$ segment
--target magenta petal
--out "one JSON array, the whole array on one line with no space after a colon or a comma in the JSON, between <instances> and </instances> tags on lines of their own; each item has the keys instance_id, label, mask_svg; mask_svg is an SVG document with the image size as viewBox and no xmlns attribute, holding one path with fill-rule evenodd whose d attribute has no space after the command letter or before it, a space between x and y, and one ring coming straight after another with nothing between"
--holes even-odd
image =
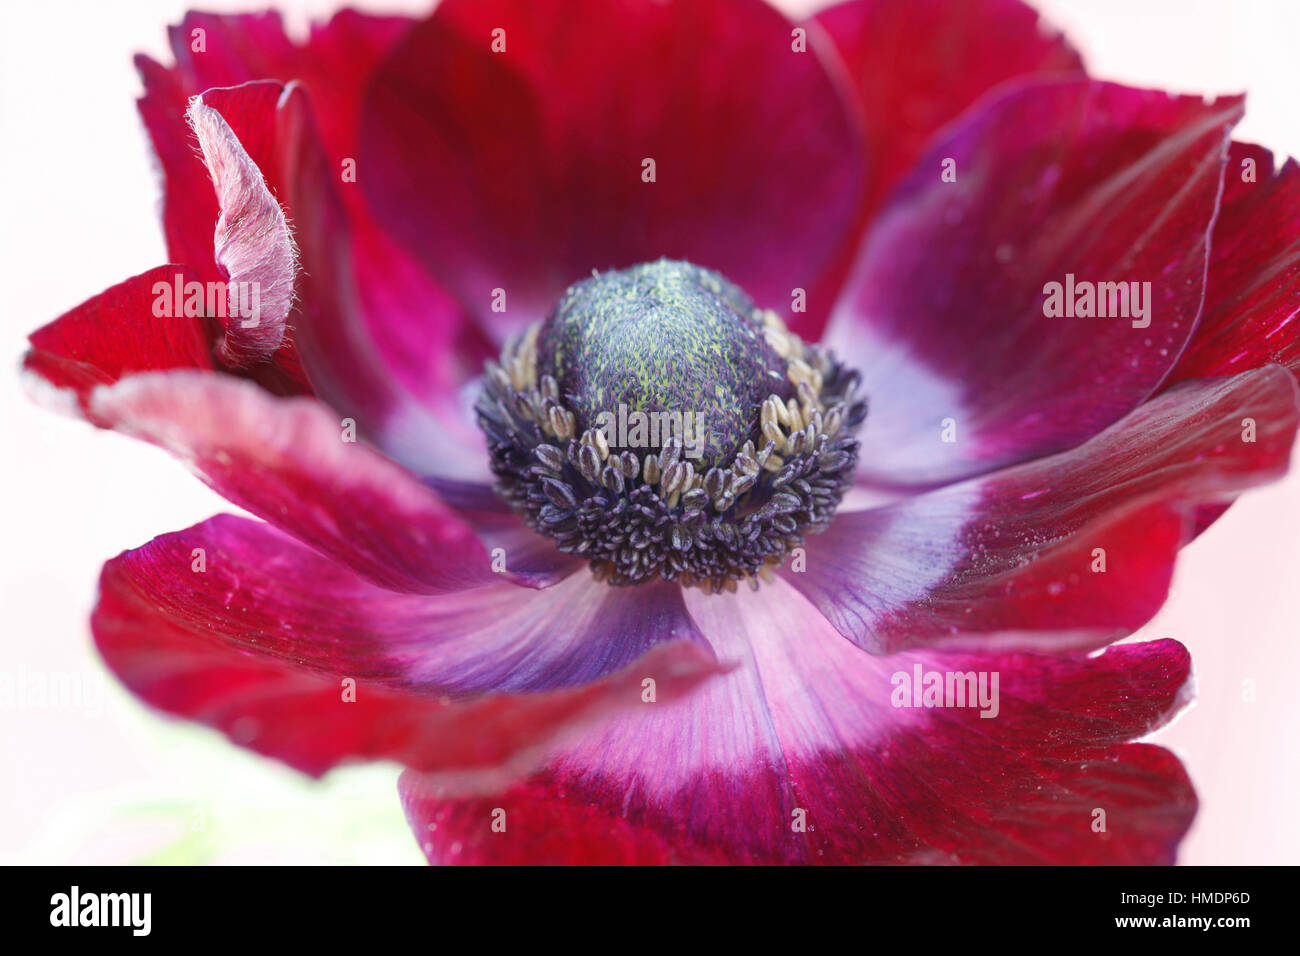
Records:
<instances>
[{"instance_id":1,"label":"magenta petal","mask_svg":"<svg viewBox=\"0 0 1300 956\"><path fill-rule=\"evenodd\" d=\"M158 615L219 639L232 648L285 660L312 673L353 677L392 686L458 697L493 691L542 690L594 681L636 661L655 644L681 640L703 642L685 610L680 588L665 584L638 589L612 589L582 575L542 592L522 588L499 576L485 587L438 595L403 593L381 587L269 525L224 514L182 532L162 536L110 563L111 572L148 600Z\"/></svg>"},{"instance_id":2,"label":"magenta petal","mask_svg":"<svg viewBox=\"0 0 1300 956\"><path fill-rule=\"evenodd\" d=\"M386 229L404 240L438 278L497 335L544 316L565 287L592 272L670 256L717 269L751 293L760 305L789 308L794 288L812 289L850 232L863 169L851 120L815 49L795 53L792 23L757 0L695 0L689 4L609 3L602 0L449 0L408 33L376 76L362 116L361 183ZM505 290L504 311L493 310L494 289ZM654 160L654 181L643 181L646 160ZM808 309L825 311L830 303L812 301Z\"/></svg>"},{"instance_id":3,"label":"magenta petal","mask_svg":"<svg viewBox=\"0 0 1300 956\"><path fill-rule=\"evenodd\" d=\"M565 745L545 769L501 793L480 797L411 772L400 783L409 821L432 863L1169 863L1194 814L1196 799L1179 761L1160 748L1125 743L1160 725L1187 700L1189 659L1173 640L1117 647L1102 656L909 654L883 659L864 654L842 639L785 584L768 592L689 599L690 610L720 654L746 663L670 708L622 713ZM985 720L978 709L895 707L896 673L911 675L918 666L927 671L999 674L998 716ZM1097 809L1104 811L1105 831L1094 830Z\"/></svg>"},{"instance_id":4,"label":"magenta petal","mask_svg":"<svg viewBox=\"0 0 1300 956\"><path fill-rule=\"evenodd\" d=\"M495 581L488 556L472 532L438 496L399 466L349 436L349 423L310 398L275 398L252 384L230 377L179 372L138 375L93 393L91 411L108 426L166 449L184 460L202 479L230 501L271 522L385 587L423 593L451 591Z\"/></svg>"},{"instance_id":5,"label":"magenta petal","mask_svg":"<svg viewBox=\"0 0 1300 956\"><path fill-rule=\"evenodd\" d=\"M1208 276L1205 313L1192 339L1169 379L1169 383L1200 377L1230 375L1271 363L1284 365L1300 375L1300 165L1292 158L1275 170L1272 152L1258 146L1233 142L1224 178L1224 193L1220 215L1214 229Z\"/></svg>"},{"instance_id":6,"label":"magenta petal","mask_svg":"<svg viewBox=\"0 0 1300 956\"><path fill-rule=\"evenodd\" d=\"M1178 550L1192 535L1191 519L1199 506L1224 503L1248 487L1276 478L1286 471L1299 420L1296 384L1284 369L1274 366L1232 378L1187 383L1148 402L1102 434L1075 449L880 508L839 515L825 533L808 538L804 572L781 571L850 641L878 653L918 644L998 645L1009 642L1038 647L1095 647L1114 640L1144 624L1163 603Z\"/></svg>"},{"instance_id":7,"label":"magenta petal","mask_svg":"<svg viewBox=\"0 0 1300 956\"><path fill-rule=\"evenodd\" d=\"M934 134L992 88L1013 78L1058 73L1083 73L1083 63L1064 37L1039 19L1037 12L1019 0L965 0L957 5L946 0L848 0L817 13L812 22L828 34L848 72L859 103L865 131L869 183L865 212L869 215L909 170Z\"/></svg>"},{"instance_id":8,"label":"magenta petal","mask_svg":"<svg viewBox=\"0 0 1300 956\"><path fill-rule=\"evenodd\" d=\"M351 270L355 275L356 304L340 321L344 331L328 331L366 340L382 364L381 375L392 378L409 394L430 407L440 431L455 430L455 438L479 451L480 435L472 425L466 433L464 419L447 406L457 388L481 372L483 359L496 356L496 350L480 340L468 316L411 255L374 223L358 182L341 182L341 164L359 158L359 116L371 75L414 21L403 17L377 17L343 9L326 24L313 23L308 43L296 49L297 61L284 78L297 77L302 88L293 95L290 112L304 110L301 100L310 99L312 116L328 159L328 184L338 189L350 218ZM377 384L363 379L365 388L377 389ZM419 439L426 442L430 435L421 428ZM358 167L358 178L367 172Z\"/></svg>"},{"instance_id":9,"label":"magenta petal","mask_svg":"<svg viewBox=\"0 0 1300 956\"><path fill-rule=\"evenodd\" d=\"M475 786L500 785L532 763L546 742L620 708L640 707L644 679L653 677L661 700L672 700L721 670L694 630L679 600L636 601L587 581L568 587L567 600L501 583L469 594L432 597L395 593L379 588L264 524L222 515L189 530L161 537L106 564L92 623L97 644L110 667L130 689L152 705L221 730L237 743L316 775L346 759L392 759ZM624 641L612 648L607 627L615 627Z\"/></svg>"},{"instance_id":10,"label":"magenta petal","mask_svg":"<svg viewBox=\"0 0 1300 956\"><path fill-rule=\"evenodd\" d=\"M863 438L859 478L886 484L937 484L1070 447L1119 419L1152 393L1175 363L1201 312L1209 233L1215 216L1230 127L1242 114L1242 99L1202 100L1073 79L1014 85L944 132L897 190L869 233L854 277L831 322L827 342L862 374L872 410ZM1069 275L1082 282L1151 283L1146 318L1048 317L1048 283L1067 284ZM944 163L954 161L956 182L943 181Z\"/></svg>"}]
</instances>

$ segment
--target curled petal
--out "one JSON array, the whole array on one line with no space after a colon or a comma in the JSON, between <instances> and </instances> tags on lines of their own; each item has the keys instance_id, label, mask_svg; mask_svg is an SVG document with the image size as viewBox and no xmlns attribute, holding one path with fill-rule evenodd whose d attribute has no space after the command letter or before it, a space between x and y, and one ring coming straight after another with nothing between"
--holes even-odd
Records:
<instances>
[{"instance_id":1,"label":"curled petal","mask_svg":"<svg viewBox=\"0 0 1300 956\"><path fill-rule=\"evenodd\" d=\"M268 190L287 210L298 234L301 265L295 290L294 334L273 356L274 367L254 366L244 372L272 392L287 394L308 391L357 422L363 434L395 459L422 474L483 482L489 480L480 432L472 424L468 400L458 392L463 383L481 370L482 355L460 336L463 324L454 306L403 251L379 232L337 164L329 158L325 136L302 84L254 80L232 88L206 90L202 100L218 111L264 176ZM180 209L186 222L205 211L189 189L192 170L186 157L169 157L181 122L167 110L168 93L178 81L177 75L153 64L145 72L150 92L142 103L167 173L167 210ZM416 340L421 346L414 352L405 346ZM338 128L341 118L327 111ZM355 168L355 156L342 160Z\"/></svg>"},{"instance_id":2,"label":"curled petal","mask_svg":"<svg viewBox=\"0 0 1300 956\"><path fill-rule=\"evenodd\" d=\"M171 257L199 269L205 281L222 279L212 259L212 225L219 214L206 169L184 116L190 97L207 91L270 80L279 88L292 82L310 89L322 148L334 182L347 166L354 181L358 154L357 117L370 72L413 21L408 18L372 16L344 9L325 22L313 22L304 42L290 40L278 13L218 14L190 12L169 33L175 63L166 66L142 55L135 60L146 90L138 105L163 170L163 221ZM390 366L411 352L410 363L418 366L405 383L446 389L443 371L450 351L443 336L432 333L438 327L453 324L455 308L439 305L449 299L426 278L417 289L402 262L409 257L371 228L364 237L354 237L362 295L388 296L384 312L368 311L363 315L382 352L391 348L396 354ZM269 109L254 121L233 128L295 224L305 216L285 187L295 182L292 172L281 175L279 154L285 151ZM273 371L259 366L249 372L267 388L285 394L313 392L297 362L295 336L275 354ZM297 323L300 327L318 320L311 312L315 304L307 290L297 291L304 314ZM394 335L392 325L408 331L416 320L396 317L418 314L424 321L422 334ZM369 220L363 201L349 202L349 214L354 221ZM343 200L361 199L358 187L341 191ZM381 392L378 382L366 380L358 386ZM203 37L203 52L192 49L198 36ZM329 282L341 281L335 276L322 277ZM404 280L393 290L395 276ZM312 238L301 229L298 238Z\"/></svg>"},{"instance_id":3,"label":"curled petal","mask_svg":"<svg viewBox=\"0 0 1300 956\"><path fill-rule=\"evenodd\" d=\"M213 193L207 186L208 174L187 127L185 114L190 98L210 89L235 87L252 81L273 80L283 85L297 79L309 87L318 101L318 117L332 162L357 156L356 121L358 106L370 70L410 23L408 18L370 16L346 9L324 23L312 23L308 41L301 46L289 40L278 12L225 15L191 12L168 31L175 64L166 66L140 54L135 61L145 89L138 106L161 164L164 181L163 216L169 251L174 260L197 265L211 254L211 225L219 214ZM204 45L202 53L191 49L200 34ZM266 158L253 154L260 166Z\"/></svg>"},{"instance_id":4,"label":"curled petal","mask_svg":"<svg viewBox=\"0 0 1300 956\"><path fill-rule=\"evenodd\" d=\"M239 308L227 308L228 315L222 317L226 335L217 353L228 366L240 367L269 359L282 342L292 301L296 268L294 244L283 211L269 191L261 173L221 113L200 96L192 100L187 114L196 134L215 187L220 211L214 234L214 260L228 278L231 301L238 300ZM263 96L278 95L269 84L244 93ZM225 98L226 109L246 106L242 97L236 101Z\"/></svg>"}]
</instances>

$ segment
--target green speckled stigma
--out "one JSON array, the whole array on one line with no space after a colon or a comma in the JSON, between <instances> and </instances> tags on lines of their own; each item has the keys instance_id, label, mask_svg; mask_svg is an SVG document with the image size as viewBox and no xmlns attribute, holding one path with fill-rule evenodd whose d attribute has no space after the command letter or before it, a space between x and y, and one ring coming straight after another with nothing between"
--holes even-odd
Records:
<instances>
[{"instance_id":1,"label":"green speckled stigma","mask_svg":"<svg viewBox=\"0 0 1300 956\"><path fill-rule=\"evenodd\" d=\"M581 280L566 291L551 314L505 347L498 363L490 363L476 411L487 439L498 492L530 526L554 539L561 551L586 556L598 578L620 586L661 578L720 592L746 580L754 588L807 534L825 528L850 483L858 446L854 433L866 415L866 402L854 397L858 377L821 348L804 344L773 311L758 309L743 291L716 273L685 262L661 260ZM611 420L693 422L697 432L611 429Z\"/></svg>"}]
</instances>

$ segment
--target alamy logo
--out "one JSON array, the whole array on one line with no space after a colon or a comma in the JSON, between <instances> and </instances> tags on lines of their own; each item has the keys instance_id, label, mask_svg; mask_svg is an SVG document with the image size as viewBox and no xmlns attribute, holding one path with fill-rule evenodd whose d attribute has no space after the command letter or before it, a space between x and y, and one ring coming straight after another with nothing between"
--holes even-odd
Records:
<instances>
[{"instance_id":1,"label":"alamy logo","mask_svg":"<svg viewBox=\"0 0 1300 956\"><path fill-rule=\"evenodd\" d=\"M697 459L702 456L704 444L704 415L700 413L672 411L629 411L626 403L620 403L617 412L603 411L596 416L596 427L602 434L608 446L612 448L660 448L671 438L677 438L682 444L682 455L687 458Z\"/></svg>"},{"instance_id":2,"label":"alamy logo","mask_svg":"<svg viewBox=\"0 0 1300 956\"><path fill-rule=\"evenodd\" d=\"M239 318L242 329L260 326L260 283L252 281L204 282L193 280L184 283L182 275L177 274L172 282L156 281L152 288L154 299L152 306L153 315L158 318L193 317Z\"/></svg>"},{"instance_id":3,"label":"alamy logo","mask_svg":"<svg viewBox=\"0 0 1300 956\"><path fill-rule=\"evenodd\" d=\"M1046 299L1043 305L1043 315L1050 318L1068 317L1127 318L1132 319L1132 327L1142 329L1149 327L1151 320L1151 282L1106 282L1076 281L1073 273L1067 273L1064 283L1048 281L1042 289Z\"/></svg>"},{"instance_id":4,"label":"alamy logo","mask_svg":"<svg viewBox=\"0 0 1300 956\"><path fill-rule=\"evenodd\" d=\"M995 718L999 712L999 672L954 672L926 671L918 662L912 672L898 671L891 676L891 705L900 708L968 708L980 708L980 718Z\"/></svg>"},{"instance_id":5,"label":"alamy logo","mask_svg":"<svg viewBox=\"0 0 1300 956\"><path fill-rule=\"evenodd\" d=\"M151 893L81 893L78 886L73 885L69 893L56 893L51 898L50 924L56 927L131 927L134 936L149 936L151 929Z\"/></svg>"}]
</instances>

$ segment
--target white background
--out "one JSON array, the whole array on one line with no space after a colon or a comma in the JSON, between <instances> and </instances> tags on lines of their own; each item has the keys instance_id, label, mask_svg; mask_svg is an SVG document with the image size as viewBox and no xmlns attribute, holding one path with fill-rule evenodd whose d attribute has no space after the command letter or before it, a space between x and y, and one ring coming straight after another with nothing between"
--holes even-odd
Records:
<instances>
[{"instance_id":1,"label":"white background","mask_svg":"<svg viewBox=\"0 0 1300 956\"><path fill-rule=\"evenodd\" d=\"M26 333L108 286L165 260L153 168L133 102L139 88L130 57L136 50L165 55L164 27L184 13L180 1L6 3L0 22L0 291L0 510L0 672L74 675L90 694L79 708L0 708L0 862L183 861L420 862L397 805L392 765L346 769L316 784L228 745L213 733L150 714L102 674L86 625L101 563L122 550L230 508L163 453L35 408L23 395L16 372ZM1191 647L1199 682L1195 707L1155 739L1183 757L1201 796L1202 810L1181 855L1186 863L1300 863L1296 791L1300 776L1296 693L1300 664L1300 477L1250 495L1183 554L1171 602L1142 637L1176 637ZM1248 114L1237 134L1290 154L1300 153L1300 3L1257 0L1046 0L1039 4L1081 47L1095 76L1186 92L1249 92ZM326 3L294 4L291 25L330 11ZM1242 700L1245 680L1257 683L1257 701Z\"/></svg>"}]
</instances>

